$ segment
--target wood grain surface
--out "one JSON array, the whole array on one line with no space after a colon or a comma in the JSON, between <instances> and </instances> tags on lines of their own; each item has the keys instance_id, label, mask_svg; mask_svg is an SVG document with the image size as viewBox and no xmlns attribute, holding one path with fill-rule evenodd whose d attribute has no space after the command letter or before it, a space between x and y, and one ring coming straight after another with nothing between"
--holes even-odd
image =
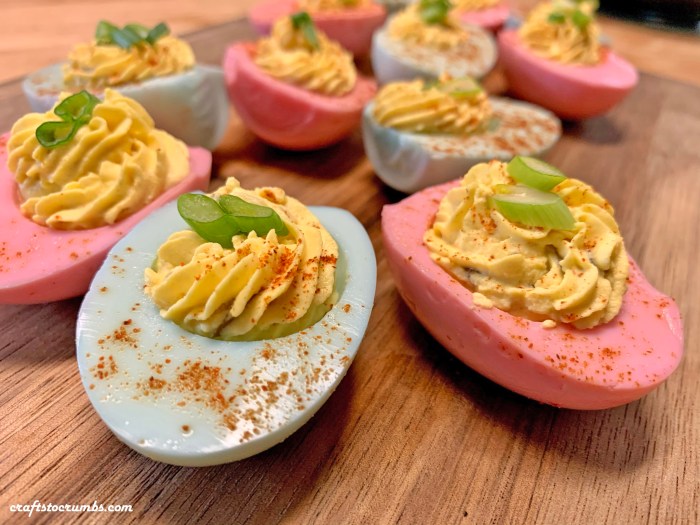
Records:
<instances>
[{"instance_id":1,"label":"wood grain surface","mask_svg":"<svg viewBox=\"0 0 700 525\"><path fill-rule=\"evenodd\" d=\"M643 74L636 91L607 116L565 126L564 136L546 157L569 174L591 183L613 202L629 251L655 286L678 300L685 322L686 354L679 369L660 388L639 401L615 409L590 412L563 410L538 404L495 385L458 362L421 327L399 297L383 255L379 221L381 206L403 198L378 181L364 155L359 133L335 147L312 153L285 153L254 140L236 121L215 156L215 172L220 177L235 175L247 186L277 184L306 203L347 207L367 228L378 257L378 285L372 318L358 356L337 391L309 423L283 443L255 457L233 464L202 469L173 467L147 460L120 443L98 418L82 388L75 358L74 333L80 298L37 306L0 306L0 523L215 523L490 524L513 523L574 524L692 524L700 522L700 267L697 262L700 215L700 88ZM133 504L131 514L35 514L32 518L8 512L10 504L49 503ZM199 59L217 64L227 41L250 36L245 22L225 24L191 36ZM0 86L0 129L4 130L26 109L17 82Z\"/></svg>"}]
</instances>

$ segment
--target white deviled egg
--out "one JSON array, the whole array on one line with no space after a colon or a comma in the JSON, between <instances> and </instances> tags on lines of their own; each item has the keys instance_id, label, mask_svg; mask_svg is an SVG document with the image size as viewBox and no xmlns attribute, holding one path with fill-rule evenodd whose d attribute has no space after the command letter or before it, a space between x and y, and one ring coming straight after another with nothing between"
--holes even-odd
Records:
<instances>
[{"instance_id":1,"label":"white deviled egg","mask_svg":"<svg viewBox=\"0 0 700 525\"><path fill-rule=\"evenodd\" d=\"M177 211L188 207L187 199L207 199L203 194L192 194L150 215L115 246L95 278L81 308L77 330L77 354L82 380L90 401L107 426L129 447L152 459L178 465L205 466L240 460L276 445L308 421L332 393L346 373L360 345L372 310L376 280L376 263L372 245L363 227L349 212L331 207L303 207L275 187L244 191L233 178L213 195L223 207L223 195L242 196L248 204L268 203L283 222L286 234L275 224L266 235L252 233L233 236L231 249L204 240L191 230L180 231L185 225ZM291 313L308 290L323 318L305 327L296 323ZM274 317L287 320L296 331L276 329L283 323L261 326ZM302 256L295 264L288 256L296 250ZM214 292L203 297L201 292L215 282ZM187 252L187 261L171 263ZM185 292L181 284L189 279L191 283ZM334 283L326 280L333 267ZM241 217L234 214L234 223L243 224ZM189 210L190 218L201 212Z\"/></svg>"},{"instance_id":2,"label":"white deviled egg","mask_svg":"<svg viewBox=\"0 0 700 525\"><path fill-rule=\"evenodd\" d=\"M192 49L186 42L170 35L166 24L159 24L150 30L138 24L129 24L122 29L102 20L98 26L93 42L77 44L70 52L66 62L51 65L28 75L22 84L23 90L33 111L42 112L50 110L63 92L78 92L84 89L101 98L106 88L114 88L143 105L154 120L157 127L170 133L188 144L213 149L219 144L228 124L228 104L222 68L213 66L196 64Z\"/></svg>"},{"instance_id":3,"label":"white deviled egg","mask_svg":"<svg viewBox=\"0 0 700 525\"><path fill-rule=\"evenodd\" d=\"M488 97L478 83L468 78L451 80L444 78L440 81L419 81L387 83L363 112L363 140L367 155L376 173L387 185L404 192L414 192L429 186L461 177L473 165L494 159L507 160L516 155L538 156L554 145L561 135L561 122L551 112L530 104L499 97Z\"/></svg>"},{"instance_id":4,"label":"white deviled egg","mask_svg":"<svg viewBox=\"0 0 700 525\"><path fill-rule=\"evenodd\" d=\"M493 37L485 30L479 27L461 22L450 10L449 2L442 0L422 0L395 14L387 22L373 37L371 55L373 70L379 85L398 80L410 80L416 78L434 79L445 73L455 78L468 76L481 79L494 67L497 57L497 49Z\"/></svg>"}]
</instances>

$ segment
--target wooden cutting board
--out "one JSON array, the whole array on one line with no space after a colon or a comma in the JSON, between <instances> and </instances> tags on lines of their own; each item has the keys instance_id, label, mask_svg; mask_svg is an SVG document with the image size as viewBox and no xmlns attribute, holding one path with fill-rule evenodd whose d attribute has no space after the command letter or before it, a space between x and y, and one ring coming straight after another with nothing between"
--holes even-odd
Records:
<instances>
[{"instance_id":1,"label":"wooden cutting board","mask_svg":"<svg viewBox=\"0 0 700 525\"><path fill-rule=\"evenodd\" d=\"M538 404L495 385L458 362L422 328L399 298L383 255L379 219L382 206L404 196L387 188L374 176L358 134L336 146L314 153L289 153L273 149L252 138L236 120L215 157L215 175L237 176L245 186L278 185L306 203L344 207L358 217L370 234L378 257L378 284L372 320L357 358L341 385L312 421L283 443L255 457L234 464L202 469L173 467L147 460L121 444L98 418L82 389L75 358L74 333L80 298L37 306L0 306L0 523L25 522L26 516L9 513L10 504L47 503L132 504L132 514L34 514L33 522L114 521L129 523L516 523L698 523L700 505L700 276L698 232L700 225L700 89L642 74L638 88L608 116L565 126L564 136L546 158L570 175L591 183L613 203L629 251L655 286L678 300L685 322L686 354L678 371L654 393L626 406L594 413L562 410ZM194 34L191 38L200 61L218 64L227 42L252 36L245 22L232 22ZM27 110L17 82L0 85L0 132Z\"/></svg>"}]
</instances>

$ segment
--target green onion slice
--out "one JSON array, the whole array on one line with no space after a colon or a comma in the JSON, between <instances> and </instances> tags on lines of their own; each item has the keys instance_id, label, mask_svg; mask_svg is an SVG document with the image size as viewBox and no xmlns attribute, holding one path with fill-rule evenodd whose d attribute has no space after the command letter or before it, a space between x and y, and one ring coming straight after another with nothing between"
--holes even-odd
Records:
<instances>
[{"instance_id":1,"label":"green onion slice","mask_svg":"<svg viewBox=\"0 0 700 525\"><path fill-rule=\"evenodd\" d=\"M524 156L515 156L508 164L506 169L511 177L517 182L542 191L549 191L568 177L555 167L547 163L536 158Z\"/></svg>"},{"instance_id":2,"label":"green onion slice","mask_svg":"<svg viewBox=\"0 0 700 525\"><path fill-rule=\"evenodd\" d=\"M288 235L288 229L277 213L271 208L250 203L236 196L226 195L221 196L219 202L206 195L189 193L181 195L178 199L177 206L179 214L195 232L208 242L215 242L226 248L232 248L232 237L237 234L255 232L260 236L265 236L272 228L281 236Z\"/></svg>"},{"instance_id":3,"label":"green onion slice","mask_svg":"<svg viewBox=\"0 0 700 525\"><path fill-rule=\"evenodd\" d=\"M572 22L581 30L585 29L591 21L591 17L580 10L576 9L571 15Z\"/></svg>"},{"instance_id":4,"label":"green onion slice","mask_svg":"<svg viewBox=\"0 0 700 525\"><path fill-rule=\"evenodd\" d=\"M288 234L288 229L277 213L271 208L250 203L245 201L239 197L230 195L222 195L219 200L219 204L223 210L233 216L241 231L247 233L254 231L260 236L265 236L270 230L274 229L278 235L283 236Z\"/></svg>"},{"instance_id":5,"label":"green onion slice","mask_svg":"<svg viewBox=\"0 0 700 525\"><path fill-rule=\"evenodd\" d=\"M95 39L98 45L115 45L124 49L128 49L134 46L145 44L154 45L157 40L169 34L170 30L166 24L161 22L150 30L145 26L133 23L125 25L121 30L118 26L106 21L100 21L97 26L95 35Z\"/></svg>"},{"instance_id":6,"label":"green onion slice","mask_svg":"<svg viewBox=\"0 0 700 525\"><path fill-rule=\"evenodd\" d=\"M560 12L551 12L548 17L548 21L551 23L558 24L562 24L566 21L566 17L564 13Z\"/></svg>"},{"instance_id":7,"label":"green onion slice","mask_svg":"<svg viewBox=\"0 0 700 525\"><path fill-rule=\"evenodd\" d=\"M497 193L492 196L491 200L495 208L508 220L530 226L561 230L572 230L575 225L575 221L569 209L562 199L556 194L542 191L523 185L499 185L495 188Z\"/></svg>"},{"instance_id":8,"label":"green onion slice","mask_svg":"<svg viewBox=\"0 0 700 525\"><path fill-rule=\"evenodd\" d=\"M319 49L320 46L313 21L307 12L302 11L291 15L291 21L294 29L300 30L309 44L314 49Z\"/></svg>"},{"instance_id":9,"label":"green onion slice","mask_svg":"<svg viewBox=\"0 0 700 525\"><path fill-rule=\"evenodd\" d=\"M219 205L217 201L205 195L188 193L178 197L177 206L179 214L195 232L208 242L215 242L226 248L232 248L232 237L239 233L237 224Z\"/></svg>"},{"instance_id":10,"label":"green onion slice","mask_svg":"<svg viewBox=\"0 0 700 525\"><path fill-rule=\"evenodd\" d=\"M67 143L72 139L80 128L89 122L94 108L101 100L84 90L76 94L69 96L56 106L54 112L62 121L52 121L43 123L36 128L35 135L38 142L44 147L49 149L54 148Z\"/></svg>"},{"instance_id":11,"label":"green onion slice","mask_svg":"<svg viewBox=\"0 0 700 525\"><path fill-rule=\"evenodd\" d=\"M453 6L449 0L420 0L419 9L420 15L423 21L427 24L444 24L450 10Z\"/></svg>"},{"instance_id":12,"label":"green onion slice","mask_svg":"<svg viewBox=\"0 0 700 525\"><path fill-rule=\"evenodd\" d=\"M444 82L438 85L437 88L441 91L447 93L451 96L458 99L473 98L483 92L483 88L473 79L469 77L465 77L463 78L455 79Z\"/></svg>"}]
</instances>

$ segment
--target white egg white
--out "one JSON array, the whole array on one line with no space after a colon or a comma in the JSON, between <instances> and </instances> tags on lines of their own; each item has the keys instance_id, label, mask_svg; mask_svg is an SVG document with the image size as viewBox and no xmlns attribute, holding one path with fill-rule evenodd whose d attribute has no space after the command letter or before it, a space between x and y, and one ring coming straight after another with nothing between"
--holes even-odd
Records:
<instances>
[{"instance_id":1,"label":"white egg white","mask_svg":"<svg viewBox=\"0 0 700 525\"><path fill-rule=\"evenodd\" d=\"M373 117L373 102L367 105L363 113L362 128L365 151L376 173L387 185L398 190L411 193L427 187L461 177L474 165L491 160L508 160L515 155L537 156L543 153L555 144L561 135L561 121L552 113L535 105L498 97L489 97L493 110L493 119L484 131L465 136L455 135L410 133L379 125Z\"/></svg>"},{"instance_id":2,"label":"white egg white","mask_svg":"<svg viewBox=\"0 0 700 525\"><path fill-rule=\"evenodd\" d=\"M78 363L83 384L94 409L119 439L138 452L157 461L186 466L206 466L244 459L278 444L309 420L329 397L347 371L361 343L372 308L376 283L376 262L372 245L363 227L348 211L320 206L310 208L338 242L340 253L340 298L321 321L301 332L280 338L253 342L227 342L195 335L160 317L158 309L144 291L144 270L154 262L156 250L171 233L186 228L173 203L147 217L112 249L86 295L79 314L76 339Z\"/></svg>"},{"instance_id":3,"label":"white egg white","mask_svg":"<svg viewBox=\"0 0 700 525\"><path fill-rule=\"evenodd\" d=\"M189 145L213 149L219 144L228 125L228 101L222 68L212 66L196 65L192 70L179 74L154 78L138 83L126 84L114 88L121 93L141 103L153 119L157 128L164 130L182 140ZM33 111L45 112L51 109L56 102L60 93L65 90L62 72L63 64L58 63L47 67L27 76L22 85L25 95Z\"/></svg>"},{"instance_id":4,"label":"white egg white","mask_svg":"<svg viewBox=\"0 0 700 525\"><path fill-rule=\"evenodd\" d=\"M447 73L454 78L468 77L482 78L494 67L497 57L497 48L494 40L489 32L477 26L466 24L461 24L469 33L470 37L467 43L455 50L443 51L409 42L398 41L390 37L387 30L390 20L382 28L374 33L372 41L371 58L374 75L380 85L399 80L412 80L416 78L433 79L438 77L443 73Z\"/></svg>"}]
</instances>

